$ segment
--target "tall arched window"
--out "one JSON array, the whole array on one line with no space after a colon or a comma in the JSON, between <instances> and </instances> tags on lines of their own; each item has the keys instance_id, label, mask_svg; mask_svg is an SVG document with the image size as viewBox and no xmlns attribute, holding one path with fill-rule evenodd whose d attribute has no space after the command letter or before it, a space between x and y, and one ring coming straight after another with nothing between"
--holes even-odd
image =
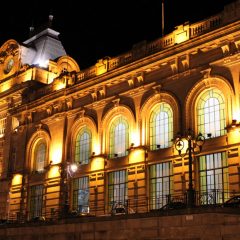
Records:
<instances>
[{"instance_id":1,"label":"tall arched window","mask_svg":"<svg viewBox=\"0 0 240 240\"><path fill-rule=\"evenodd\" d=\"M43 171L46 162L47 146L46 141L44 139L40 139L37 143L34 149L34 166L33 164L34 170L39 171Z\"/></svg>"},{"instance_id":2,"label":"tall arched window","mask_svg":"<svg viewBox=\"0 0 240 240\"><path fill-rule=\"evenodd\" d=\"M129 146L129 126L126 119L122 117L118 117L111 125L110 130L110 143L109 147L110 151L110 157L119 156L123 156L127 155L127 150Z\"/></svg>"},{"instance_id":3,"label":"tall arched window","mask_svg":"<svg viewBox=\"0 0 240 240\"><path fill-rule=\"evenodd\" d=\"M212 137L217 137L225 134L226 121L225 118L225 104L224 99L221 93L221 92L216 89L213 89L206 91L200 98L197 105L198 132L200 132L205 136L207 137L207 134L211 134Z\"/></svg>"},{"instance_id":4,"label":"tall arched window","mask_svg":"<svg viewBox=\"0 0 240 240\"><path fill-rule=\"evenodd\" d=\"M150 129L150 148L151 150L155 150L159 148L166 148L170 146L171 146L172 141L173 137L173 113L171 108L169 104L165 103L160 104L154 108L150 116L150 125L149 123Z\"/></svg>"},{"instance_id":5,"label":"tall arched window","mask_svg":"<svg viewBox=\"0 0 240 240\"><path fill-rule=\"evenodd\" d=\"M91 131L86 127L85 127L81 129L77 135L75 145L75 162L78 162L82 164L88 164L91 153L92 137Z\"/></svg>"}]
</instances>

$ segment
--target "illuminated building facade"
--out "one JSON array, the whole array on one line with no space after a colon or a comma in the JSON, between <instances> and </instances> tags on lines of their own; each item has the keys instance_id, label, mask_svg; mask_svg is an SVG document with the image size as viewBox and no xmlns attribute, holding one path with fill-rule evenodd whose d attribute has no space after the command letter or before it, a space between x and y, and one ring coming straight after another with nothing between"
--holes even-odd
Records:
<instances>
[{"instance_id":1,"label":"illuminated building facade","mask_svg":"<svg viewBox=\"0 0 240 240\"><path fill-rule=\"evenodd\" d=\"M58 37L59 33L50 28L33 34L30 38L21 44L11 38L0 47L0 186L0 215L3 219L16 220L23 223L41 217L47 220L63 218L70 213L95 215L96 217L109 215L117 205L122 204L131 215L150 212L163 206L174 196L184 199L189 184L189 166L188 155L181 157L176 149L175 140L178 132L184 133L188 129L192 129L195 136L201 132L205 141L201 151L193 153L192 176L195 198L194 203L198 206L222 203L239 191L240 98L240 87L239 83L240 69L240 0L226 6L221 13L193 24L187 23L176 27L173 32L149 43L143 42L137 44L128 52L116 57L100 59L95 65L82 71L76 61L67 55ZM182 151L186 150L184 145Z\"/></svg>"}]
</instances>

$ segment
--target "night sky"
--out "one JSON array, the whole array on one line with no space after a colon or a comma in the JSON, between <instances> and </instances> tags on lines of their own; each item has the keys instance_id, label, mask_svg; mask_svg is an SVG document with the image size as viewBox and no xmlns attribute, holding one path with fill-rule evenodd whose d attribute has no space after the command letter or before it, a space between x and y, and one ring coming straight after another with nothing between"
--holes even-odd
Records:
<instances>
[{"instance_id":1,"label":"night sky","mask_svg":"<svg viewBox=\"0 0 240 240\"><path fill-rule=\"evenodd\" d=\"M20 43L28 39L30 26L38 27L48 21L48 15L51 14L54 16L52 28L60 33L59 37L68 55L72 57L78 62L81 70L96 64L97 60L106 56L113 57L128 51L132 48L132 45L144 40L151 41L161 37L161 0L130 0L112 1L74 0L60 1L42 0L24 0L10 3L1 9L0 18L1 23L0 28L0 47L6 41L10 39L14 39ZM231 0L165 0L165 34L173 31L175 26L182 24L187 21L193 23L204 19L221 11L225 5L235 1ZM77 2L79 6L75 6Z\"/></svg>"}]
</instances>

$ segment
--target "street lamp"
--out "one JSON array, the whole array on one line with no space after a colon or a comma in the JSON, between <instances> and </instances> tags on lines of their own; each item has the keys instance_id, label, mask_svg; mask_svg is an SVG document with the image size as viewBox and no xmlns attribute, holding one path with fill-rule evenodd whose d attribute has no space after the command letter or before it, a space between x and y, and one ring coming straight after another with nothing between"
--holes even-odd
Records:
<instances>
[{"instance_id":1,"label":"street lamp","mask_svg":"<svg viewBox=\"0 0 240 240\"><path fill-rule=\"evenodd\" d=\"M69 197L68 193L70 189L69 184L70 184L70 180L78 169L78 164L76 163L64 162L66 163L62 163L61 168L61 179L62 197L61 195L62 205L61 203L62 208L61 210L62 216L67 216L67 215L69 212Z\"/></svg>"},{"instance_id":2,"label":"street lamp","mask_svg":"<svg viewBox=\"0 0 240 240\"><path fill-rule=\"evenodd\" d=\"M188 154L189 164L189 186L187 192L187 206L192 208L195 204L195 190L193 187L192 167L193 155L194 154L200 153L202 149L202 147L205 141L205 137L200 133L195 137L193 131L189 128L184 136L178 134L176 139L175 142L175 148L178 152L179 156L183 158Z\"/></svg>"}]
</instances>

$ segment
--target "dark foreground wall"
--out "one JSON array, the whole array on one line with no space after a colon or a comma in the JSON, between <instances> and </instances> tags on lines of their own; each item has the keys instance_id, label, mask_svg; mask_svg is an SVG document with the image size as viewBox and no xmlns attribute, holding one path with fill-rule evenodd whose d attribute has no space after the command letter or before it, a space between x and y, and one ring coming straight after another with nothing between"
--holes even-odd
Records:
<instances>
[{"instance_id":1,"label":"dark foreground wall","mask_svg":"<svg viewBox=\"0 0 240 240\"><path fill-rule=\"evenodd\" d=\"M240 214L236 213L212 213L190 214L185 213L185 214L173 216L144 216L136 218L129 218L126 216L118 216L114 218L108 217L103 217L101 219L71 219L67 221L59 223L34 223L18 225L5 225L0 228L0 240L129 240L200 240L240 240Z\"/></svg>"}]
</instances>

